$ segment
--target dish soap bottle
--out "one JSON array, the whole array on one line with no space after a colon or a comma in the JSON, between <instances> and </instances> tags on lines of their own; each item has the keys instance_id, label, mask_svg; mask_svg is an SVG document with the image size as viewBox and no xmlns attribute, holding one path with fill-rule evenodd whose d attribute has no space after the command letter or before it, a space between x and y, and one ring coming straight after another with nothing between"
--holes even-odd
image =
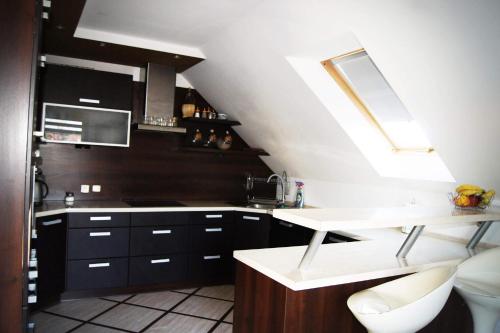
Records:
<instances>
[{"instance_id":1,"label":"dish soap bottle","mask_svg":"<svg viewBox=\"0 0 500 333\"><path fill-rule=\"evenodd\" d=\"M303 182L295 181L297 189L296 193L295 206L297 208L303 208L304 206L304 194L303 190L304 184Z\"/></svg>"}]
</instances>

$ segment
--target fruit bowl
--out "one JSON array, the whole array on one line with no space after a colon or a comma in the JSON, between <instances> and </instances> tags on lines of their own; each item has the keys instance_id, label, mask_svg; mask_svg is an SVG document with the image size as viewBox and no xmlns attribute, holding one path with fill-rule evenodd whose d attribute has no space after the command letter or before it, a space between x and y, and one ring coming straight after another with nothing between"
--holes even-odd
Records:
<instances>
[{"instance_id":1,"label":"fruit bowl","mask_svg":"<svg viewBox=\"0 0 500 333\"><path fill-rule=\"evenodd\" d=\"M465 184L457 187L456 192L448 194L450 202L458 209L473 210L478 210L487 208L493 200L495 195L495 190L490 190L486 191L479 187L474 185Z\"/></svg>"}]
</instances>

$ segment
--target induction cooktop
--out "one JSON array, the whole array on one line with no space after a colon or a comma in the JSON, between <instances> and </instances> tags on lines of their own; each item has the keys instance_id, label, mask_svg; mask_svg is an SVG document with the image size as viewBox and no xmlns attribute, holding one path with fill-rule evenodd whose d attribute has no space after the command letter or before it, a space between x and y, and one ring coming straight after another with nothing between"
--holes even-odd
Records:
<instances>
[{"instance_id":1,"label":"induction cooktop","mask_svg":"<svg viewBox=\"0 0 500 333\"><path fill-rule=\"evenodd\" d=\"M125 203L132 207L184 207L185 205L179 202L170 200L124 200Z\"/></svg>"}]
</instances>

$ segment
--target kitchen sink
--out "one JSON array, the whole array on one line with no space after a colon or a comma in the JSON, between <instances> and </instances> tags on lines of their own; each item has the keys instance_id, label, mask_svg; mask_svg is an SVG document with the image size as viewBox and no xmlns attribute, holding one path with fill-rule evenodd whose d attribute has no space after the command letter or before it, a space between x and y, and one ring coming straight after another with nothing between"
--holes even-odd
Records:
<instances>
[{"instance_id":1,"label":"kitchen sink","mask_svg":"<svg viewBox=\"0 0 500 333\"><path fill-rule=\"evenodd\" d=\"M227 202L230 204L234 206L247 208L264 209L276 209L289 208L293 208L293 207L285 205L281 205L277 206L276 204L272 204L268 202L250 202L240 201L237 201L233 202Z\"/></svg>"}]
</instances>

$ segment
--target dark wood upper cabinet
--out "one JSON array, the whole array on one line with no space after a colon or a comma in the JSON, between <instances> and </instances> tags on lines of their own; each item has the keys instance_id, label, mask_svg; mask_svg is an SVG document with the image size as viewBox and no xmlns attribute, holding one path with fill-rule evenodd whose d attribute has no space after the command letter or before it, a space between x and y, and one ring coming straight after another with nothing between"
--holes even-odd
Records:
<instances>
[{"instance_id":1,"label":"dark wood upper cabinet","mask_svg":"<svg viewBox=\"0 0 500 333\"><path fill-rule=\"evenodd\" d=\"M86 106L106 108L131 111L132 107L132 76L128 75L87 69L67 66L48 64L42 74L42 102Z\"/></svg>"}]
</instances>

